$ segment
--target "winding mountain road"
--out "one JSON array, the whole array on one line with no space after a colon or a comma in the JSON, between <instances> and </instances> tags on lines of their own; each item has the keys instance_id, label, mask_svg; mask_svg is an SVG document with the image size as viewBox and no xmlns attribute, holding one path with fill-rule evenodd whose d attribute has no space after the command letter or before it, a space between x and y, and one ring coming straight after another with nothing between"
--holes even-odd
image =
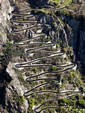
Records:
<instances>
[{"instance_id":1,"label":"winding mountain road","mask_svg":"<svg viewBox=\"0 0 85 113\"><path fill-rule=\"evenodd\" d=\"M20 59L15 63L14 64L14 68L17 70L21 71L21 73L24 73L29 72L28 75L25 75L25 79L22 80L25 82L27 83L25 84L29 84L29 90L25 92L24 93L23 95L28 98L32 97L35 92L38 95L36 96L41 95L41 96L45 94L52 94L53 97L55 97L58 95L62 98L66 96L66 98L69 98L74 95L78 93L80 93L80 91L79 89L75 90L71 89L67 90L68 89L62 90L58 89L60 85L61 87L62 85L62 79L66 72L70 71L74 71L77 69L77 65L71 62L69 63L67 63L66 59L67 53L62 51L60 47L56 47L57 42L53 42L52 37L49 38L48 34L44 33L43 32L43 27L44 27L42 23L39 23L39 22L35 15L33 15L28 9L28 13L22 11L18 13L14 13L13 15L14 19L11 20L12 24L13 24L12 27L14 26L12 33L14 36L14 37L18 35L18 34L23 37L25 37L18 42L14 42L13 44L15 47L18 46L24 49L25 56L26 60L22 60ZM44 103L42 103L33 109L35 113L40 113L45 110L48 109L52 108L56 108L59 106L47 106L43 108L41 108ZM60 26L59 29L63 31L64 37L63 37L65 41L67 46L68 46L67 35L63 24L60 19L58 17L54 19L56 19ZM34 71L32 75L30 72L30 67L31 69L35 68L35 70L38 66L39 70L40 71L35 72ZM55 71L48 71L52 65L53 66ZM42 60L47 60L50 59L49 62L42 63ZM45 98L45 103L53 101L53 99L47 100L47 102ZM55 60L55 65L52 64L52 61ZM32 85L31 87L32 83L38 83L33 86ZM52 90L52 85L54 85L55 88L53 89ZM44 91L42 87L44 87L46 88ZM55 101L59 99L57 98L55 98ZM30 59L30 54L32 54L31 58ZM42 56L41 58L40 54L41 52ZM48 68L48 70L43 69L46 68ZM51 86L49 90L48 86ZM29 34L30 34L31 31L31 38ZM23 71L20 70L22 67ZM41 70L44 70L42 73ZM58 77L60 76L60 80ZM66 94L71 93L68 95ZM41 90L38 89L41 88ZM63 72L63 77L62 75ZM58 74L59 76L57 76ZM31 86L30 84L31 82ZM52 84L53 82L54 84ZM41 63L38 63L39 62Z\"/></svg>"}]
</instances>

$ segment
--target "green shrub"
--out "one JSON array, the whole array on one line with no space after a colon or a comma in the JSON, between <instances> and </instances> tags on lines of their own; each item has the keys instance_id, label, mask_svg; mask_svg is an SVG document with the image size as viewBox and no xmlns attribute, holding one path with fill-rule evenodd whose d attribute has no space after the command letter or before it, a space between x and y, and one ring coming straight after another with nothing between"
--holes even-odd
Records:
<instances>
[{"instance_id":1,"label":"green shrub","mask_svg":"<svg viewBox=\"0 0 85 113\"><path fill-rule=\"evenodd\" d=\"M23 104L25 100L24 96L18 95L17 99L16 100L18 105L22 105Z\"/></svg>"},{"instance_id":2,"label":"green shrub","mask_svg":"<svg viewBox=\"0 0 85 113\"><path fill-rule=\"evenodd\" d=\"M28 113L34 113L32 107L34 106L35 100L34 98L28 98L29 108L28 109Z\"/></svg>"},{"instance_id":3,"label":"green shrub","mask_svg":"<svg viewBox=\"0 0 85 113\"><path fill-rule=\"evenodd\" d=\"M78 104L80 107L85 108L85 100L81 99L79 99Z\"/></svg>"},{"instance_id":4,"label":"green shrub","mask_svg":"<svg viewBox=\"0 0 85 113\"><path fill-rule=\"evenodd\" d=\"M63 77L62 82L65 83L66 79L67 78Z\"/></svg>"},{"instance_id":5,"label":"green shrub","mask_svg":"<svg viewBox=\"0 0 85 113\"><path fill-rule=\"evenodd\" d=\"M69 59L67 55L66 56L65 60L66 59L67 62Z\"/></svg>"},{"instance_id":6,"label":"green shrub","mask_svg":"<svg viewBox=\"0 0 85 113\"><path fill-rule=\"evenodd\" d=\"M32 70L32 71L37 72L38 70L37 66L36 68L35 66Z\"/></svg>"},{"instance_id":7,"label":"green shrub","mask_svg":"<svg viewBox=\"0 0 85 113\"><path fill-rule=\"evenodd\" d=\"M64 10L63 14L64 12L64 15L69 16L70 16L70 14L69 10Z\"/></svg>"},{"instance_id":8,"label":"green shrub","mask_svg":"<svg viewBox=\"0 0 85 113\"><path fill-rule=\"evenodd\" d=\"M28 102L30 106L34 106L35 99L33 98L28 98Z\"/></svg>"},{"instance_id":9,"label":"green shrub","mask_svg":"<svg viewBox=\"0 0 85 113\"><path fill-rule=\"evenodd\" d=\"M0 60L3 66L4 66L8 64L11 58L11 54L12 56L11 52L12 44L9 42L7 42L4 47L2 51L4 53L2 54L4 55L0 56Z\"/></svg>"},{"instance_id":10,"label":"green shrub","mask_svg":"<svg viewBox=\"0 0 85 113\"><path fill-rule=\"evenodd\" d=\"M60 100L59 103L61 105L65 105L66 104L70 106L73 106L75 103L76 102L71 100L71 99L64 98Z\"/></svg>"},{"instance_id":11,"label":"green shrub","mask_svg":"<svg viewBox=\"0 0 85 113\"><path fill-rule=\"evenodd\" d=\"M56 44L56 47L59 48L61 46L58 44Z\"/></svg>"},{"instance_id":12,"label":"green shrub","mask_svg":"<svg viewBox=\"0 0 85 113\"><path fill-rule=\"evenodd\" d=\"M56 66L52 65L50 69L52 71L56 71Z\"/></svg>"},{"instance_id":13,"label":"green shrub","mask_svg":"<svg viewBox=\"0 0 85 113\"><path fill-rule=\"evenodd\" d=\"M50 36L47 37L48 41L50 41Z\"/></svg>"},{"instance_id":14,"label":"green shrub","mask_svg":"<svg viewBox=\"0 0 85 113\"><path fill-rule=\"evenodd\" d=\"M83 16L85 19L85 12L83 12Z\"/></svg>"},{"instance_id":15,"label":"green shrub","mask_svg":"<svg viewBox=\"0 0 85 113\"><path fill-rule=\"evenodd\" d=\"M62 49L64 50L62 51L67 52L67 49L65 48Z\"/></svg>"}]
</instances>

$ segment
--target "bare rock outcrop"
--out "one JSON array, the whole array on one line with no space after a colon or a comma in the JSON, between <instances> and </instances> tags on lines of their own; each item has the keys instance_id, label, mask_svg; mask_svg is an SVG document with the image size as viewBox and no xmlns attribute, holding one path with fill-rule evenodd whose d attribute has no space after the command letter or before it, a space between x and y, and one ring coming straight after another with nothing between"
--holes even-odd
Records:
<instances>
[{"instance_id":1,"label":"bare rock outcrop","mask_svg":"<svg viewBox=\"0 0 85 113\"><path fill-rule=\"evenodd\" d=\"M0 0L0 42L5 43L6 43L7 38L6 34L6 30L9 29L9 24L8 26L9 22L9 21L11 17L11 13L13 10L13 8L10 4L9 0Z\"/></svg>"}]
</instances>

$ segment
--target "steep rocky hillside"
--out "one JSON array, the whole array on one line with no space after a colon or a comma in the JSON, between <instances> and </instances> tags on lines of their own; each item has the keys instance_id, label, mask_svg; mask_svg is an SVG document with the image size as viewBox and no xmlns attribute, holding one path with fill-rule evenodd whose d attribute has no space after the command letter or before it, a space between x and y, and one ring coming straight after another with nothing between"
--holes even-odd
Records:
<instances>
[{"instance_id":1,"label":"steep rocky hillside","mask_svg":"<svg viewBox=\"0 0 85 113\"><path fill-rule=\"evenodd\" d=\"M12 17L11 14L12 10L13 12L13 8L10 4L9 0L0 0L0 104L4 104L5 102L5 92L6 82L9 82L11 79L9 75L6 71L6 67L8 63L6 61L5 63L5 58L6 58L4 53L5 51L5 49L4 48L6 43L8 39L7 38L7 34L8 30L10 33L11 28L10 27L10 18Z\"/></svg>"},{"instance_id":2,"label":"steep rocky hillside","mask_svg":"<svg viewBox=\"0 0 85 113\"><path fill-rule=\"evenodd\" d=\"M85 65L85 58L84 60L85 53L85 49L84 45L85 41L84 37L85 35L85 22L84 11L81 9L84 9L84 4L75 4L70 1L63 1L49 0L51 1L45 0L1 0L0 3L0 15L1 13L0 20L0 59L0 112L3 113L81 113L85 112L84 107L85 109L85 77L84 73Z\"/></svg>"}]
</instances>

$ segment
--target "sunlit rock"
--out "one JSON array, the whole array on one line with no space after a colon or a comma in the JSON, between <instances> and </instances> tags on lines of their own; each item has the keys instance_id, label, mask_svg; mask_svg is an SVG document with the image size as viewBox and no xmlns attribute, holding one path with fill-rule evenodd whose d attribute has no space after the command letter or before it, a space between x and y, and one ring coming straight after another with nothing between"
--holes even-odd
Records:
<instances>
[{"instance_id":1,"label":"sunlit rock","mask_svg":"<svg viewBox=\"0 0 85 113\"><path fill-rule=\"evenodd\" d=\"M56 44L52 46L52 49L56 49Z\"/></svg>"}]
</instances>

